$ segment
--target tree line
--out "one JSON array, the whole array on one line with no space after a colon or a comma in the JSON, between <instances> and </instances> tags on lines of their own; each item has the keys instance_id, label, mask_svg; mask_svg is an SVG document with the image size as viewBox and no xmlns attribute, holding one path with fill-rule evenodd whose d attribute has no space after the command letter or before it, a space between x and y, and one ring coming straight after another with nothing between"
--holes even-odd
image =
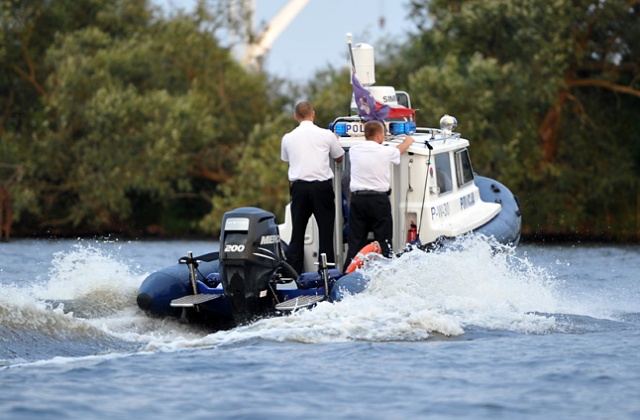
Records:
<instances>
[{"instance_id":1,"label":"tree line","mask_svg":"<svg viewBox=\"0 0 640 420\"><path fill-rule=\"evenodd\" d=\"M348 109L351 92L348 64L321 69L303 86L243 67L223 40L225 31L251 29L230 16L227 0L200 1L194 12L163 13L146 0L5 0L0 6L0 190L12 199L13 235L60 236L115 234L137 237L218 236L222 214L232 208L249 205L265 208L281 219L288 197L287 165L280 161L280 139L296 125L291 113L296 98L308 97L316 107L316 123L325 126ZM360 40L376 46L376 80L410 93L420 126L435 126L443 113L456 115L462 135L470 140L475 171L503 182L521 199L524 234L535 240L550 237L627 241L640 239L640 9L639 0L594 1L576 0L412 0L403 4L414 25L404 41Z\"/></svg>"}]
</instances>

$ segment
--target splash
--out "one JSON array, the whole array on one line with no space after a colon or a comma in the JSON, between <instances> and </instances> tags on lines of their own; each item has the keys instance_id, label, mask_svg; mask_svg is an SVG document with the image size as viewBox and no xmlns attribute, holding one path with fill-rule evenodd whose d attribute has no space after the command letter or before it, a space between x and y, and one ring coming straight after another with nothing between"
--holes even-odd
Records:
<instances>
[{"instance_id":1,"label":"splash","mask_svg":"<svg viewBox=\"0 0 640 420\"><path fill-rule=\"evenodd\" d=\"M20 280L12 284L0 284L0 335L3 339L3 346L0 352L0 359L14 360L49 357L53 354L84 355L98 351L102 348L118 349L126 347L121 340L109 330L108 325L111 321L109 317L130 306L134 301L131 297L136 289L132 285L138 282L137 276L128 271L126 264L117 261L105 251L84 243L77 243L68 251L63 251L53 254L52 266L47 276L30 274L29 280Z\"/></svg>"},{"instance_id":2,"label":"splash","mask_svg":"<svg viewBox=\"0 0 640 420\"><path fill-rule=\"evenodd\" d=\"M113 313L131 305L142 276L132 271L130 262L121 261L109 251L92 244L78 243L73 245L71 251L61 251L53 254L52 267L49 272L48 281L35 289L36 295L42 299L60 301L70 306L65 309L75 311L76 315L88 318Z\"/></svg>"},{"instance_id":3,"label":"splash","mask_svg":"<svg viewBox=\"0 0 640 420\"><path fill-rule=\"evenodd\" d=\"M138 345L149 351L238 344L259 340L323 343L357 341L412 341L461 337L470 332L492 330L526 334L543 334L555 332L571 332L572 315L594 316L594 309L582 308L588 300L582 295L572 296L567 292L574 292L547 270L531 262L528 258L485 238L470 236L459 239L445 249L430 254L415 249L389 261L375 261L361 270L371 281L364 292L335 303L323 302L311 310L303 310L287 316L262 319L232 330L213 333L205 328L185 325L172 318L149 318L136 307L135 299L139 285L148 273L139 273L137 262L125 259L120 246L81 242L64 251L53 254L50 271L35 283L25 287L3 286L0 301L0 320L13 328L32 328L46 335L103 336ZM581 283L571 282L581 292Z\"/></svg>"},{"instance_id":4,"label":"splash","mask_svg":"<svg viewBox=\"0 0 640 420\"><path fill-rule=\"evenodd\" d=\"M55 309L48 303L35 298L29 289L19 288L14 285L0 285L0 324L4 329L21 330L32 330L48 336L58 336L72 333L79 334L95 334L94 328L74 318L71 314L65 313L61 307Z\"/></svg>"},{"instance_id":5,"label":"splash","mask_svg":"<svg viewBox=\"0 0 640 420\"><path fill-rule=\"evenodd\" d=\"M0 336L2 343L0 350L0 366L13 364L17 361L47 359L54 355L69 355L75 357L104 352L131 351L151 341L170 342L176 339L202 337L207 333L200 328L182 325L172 319L151 319L138 309L135 300L139 286L147 273L136 273L138 263L121 258L122 246L112 243L78 241L66 250L52 254L51 267L45 275L32 273L27 281L17 280L17 284L0 284Z\"/></svg>"},{"instance_id":6,"label":"splash","mask_svg":"<svg viewBox=\"0 0 640 420\"><path fill-rule=\"evenodd\" d=\"M477 236L466 236L458 239L453 245L442 252L430 253L411 251L394 260L391 264L374 266L371 271L371 292L383 299L403 303L395 309L415 311L428 308L440 319L447 320L463 329L468 326L528 333L543 333L555 328L554 317L543 316L538 313L552 313L557 309L558 295L553 277L527 260L516 257L514 250L500 246L489 239ZM435 330L446 335L450 333L445 330Z\"/></svg>"},{"instance_id":7,"label":"splash","mask_svg":"<svg viewBox=\"0 0 640 420\"><path fill-rule=\"evenodd\" d=\"M312 343L351 341L415 341L437 336L456 337L473 328L540 334L556 331L562 328L552 314L558 307L558 293L554 277L525 259L517 257L513 249L504 249L496 253L498 246L485 238L471 237L458 239L453 246L441 252L428 253L418 250L410 251L388 262L374 262L362 270L370 280L369 287L362 293L350 296L337 303L322 302L311 310L303 310L288 316L262 319L248 325L194 339L180 339L169 343L151 342L146 349L151 350L226 345L258 339Z\"/></svg>"}]
</instances>

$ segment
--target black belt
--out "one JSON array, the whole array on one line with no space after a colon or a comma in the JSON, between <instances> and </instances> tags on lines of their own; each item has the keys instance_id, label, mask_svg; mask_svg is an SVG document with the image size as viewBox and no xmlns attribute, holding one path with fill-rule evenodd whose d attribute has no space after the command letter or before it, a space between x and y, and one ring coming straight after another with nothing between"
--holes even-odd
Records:
<instances>
[{"instance_id":1,"label":"black belt","mask_svg":"<svg viewBox=\"0 0 640 420\"><path fill-rule=\"evenodd\" d=\"M318 183L331 182L331 179L327 179L329 180L321 180L323 181L318 180L310 181L298 180L292 181L292 184L309 184Z\"/></svg>"},{"instance_id":2,"label":"black belt","mask_svg":"<svg viewBox=\"0 0 640 420\"><path fill-rule=\"evenodd\" d=\"M391 191L391 190L383 192L379 191L365 190L361 190L359 191L355 191L351 193L354 195L366 196L381 195L390 195Z\"/></svg>"}]
</instances>

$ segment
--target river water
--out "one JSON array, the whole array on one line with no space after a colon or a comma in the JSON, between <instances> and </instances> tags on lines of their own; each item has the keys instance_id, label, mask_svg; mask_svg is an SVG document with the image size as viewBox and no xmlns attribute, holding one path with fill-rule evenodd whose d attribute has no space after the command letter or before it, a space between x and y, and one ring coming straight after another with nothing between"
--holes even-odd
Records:
<instances>
[{"instance_id":1,"label":"river water","mask_svg":"<svg viewBox=\"0 0 640 420\"><path fill-rule=\"evenodd\" d=\"M15 240L0 247L0 419L126 418L353 419L459 418L490 419L640 419L640 246L523 244L516 249L497 253L484 241L466 237L454 249L440 253L409 252L385 265L367 268L372 283L364 293L288 316L266 319L228 331L213 332L167 319L148 319L135 304L138 287L148 273L175 263L190 250L197 256L217 249L217 243L201 241Z\"/></svg>"}]
</instances>

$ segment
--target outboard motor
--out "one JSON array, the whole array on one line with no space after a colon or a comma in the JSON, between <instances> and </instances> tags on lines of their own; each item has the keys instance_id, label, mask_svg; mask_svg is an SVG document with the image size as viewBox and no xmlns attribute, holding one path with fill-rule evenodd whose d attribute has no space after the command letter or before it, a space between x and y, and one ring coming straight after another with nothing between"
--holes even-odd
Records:
<instances>
[{"instance_id":1,"label":"outboard motor","mask_svg":"<svg viewBox=\"0 0 640 420\"><path fill-rule=\"evenodd\" d=\"M254 316L273 308L275 296L270 282L275 271L282 261L279 232L274 215L267 211L253 207L243 207L225 213L222 223L222 229L220 239L220 274L222 285L235 321L238 325L250 320Z\"/></svg>"}]
</instances>

